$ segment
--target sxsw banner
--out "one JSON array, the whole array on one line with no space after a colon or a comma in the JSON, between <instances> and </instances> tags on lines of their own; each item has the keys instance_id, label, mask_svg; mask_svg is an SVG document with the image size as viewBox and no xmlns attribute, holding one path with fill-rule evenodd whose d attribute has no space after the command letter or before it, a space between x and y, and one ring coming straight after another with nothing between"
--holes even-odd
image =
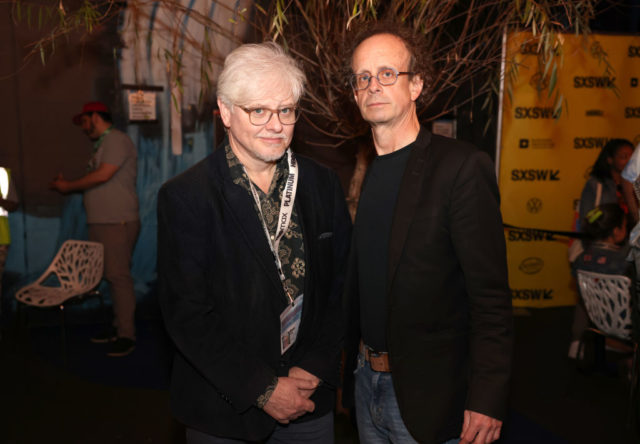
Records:
<instances>
[{"instance_id":1,"label":"sxsw banner","mask_svg":"<svg viewBox=\"0 0 640 444\"><path fill-rule=\"evenodd\" d=\"M533 230L505 229L509 269L509 281L512 292L513 305L519 307L549 307L575 304L577 294L567 258L568 238L536 229L571 232L574 218L574 211L590 169L604 144L611 138L627 138L637 145L640 139L640 37L603 35L594 35L587 39L572 35L564 35L563 44L564 63L559 67L556 86L565 99L560 116L555 116L553 95L549 99L548 88L538 91L538 72L535 52L537 43L530 33L513 33L506 38L506 60L515 60L518 65L518 76L512 86L512 95L504 93L498 161L498 177L502 200L502 213L505 224ZM609 65L601 61L604 53Z\"/></svg>"}]
</instances>

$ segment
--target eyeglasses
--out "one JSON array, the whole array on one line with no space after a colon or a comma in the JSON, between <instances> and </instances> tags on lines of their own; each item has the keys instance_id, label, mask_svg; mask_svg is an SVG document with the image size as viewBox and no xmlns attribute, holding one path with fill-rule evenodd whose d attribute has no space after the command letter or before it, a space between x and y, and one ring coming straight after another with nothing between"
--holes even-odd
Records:
<instances>
[{"instance_id":1,"label":"eyeglasses","mask_svg":"<svg viewBox=\"0 0 640 444\"><path fill-rule=\"evenodd\" d=\"M298 119L299 113L296 107L285 107L278 110L273 110L263 107L251 108L239 107L248 114L250 123L256 126L266 125L270 120L273 114L276 114L281 124L286 125L293 125Z\"/></svg>"},{"instance_id":2,"label":"eyeglasses","mask_svg":"<svg viewBox=\"0 0 640 444\"><path fill-rule=\"evenodd\" d=\"M383 68L378 71L377 75L373 76L368 72L353 74L350 77L350 84L353 89L357 91L367 89L369 86L372 78L376 78L379 84L385 86L389 86L395 84L399 75L413 75L415 72L399 72L393 68Z\"/></svg>"}]
</instances>

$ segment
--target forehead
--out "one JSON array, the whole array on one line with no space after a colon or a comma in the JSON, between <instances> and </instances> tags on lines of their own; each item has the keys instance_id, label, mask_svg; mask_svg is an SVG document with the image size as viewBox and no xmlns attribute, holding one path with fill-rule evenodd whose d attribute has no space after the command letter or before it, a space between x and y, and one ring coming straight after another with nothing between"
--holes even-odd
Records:
<instances>
[{"instance_id":1,"label":"forehead","mask_svg":"<svg viewBox=\"0 0 640 444\"><path fill-rule=\"evenodd\" d=\"M410 54L402 40L394 35L388 34L377 34L362 41L358 46L354 52L352 60L352 68L354 72L368 71L373 72L383 67L392 67L400 71L408 69Z\"/></svg>"},{"instance_id":2,"label":"forehead","mask_svg":"<svg viewBox=\"0 0 640 444\"><path fill-rule=\"evenodd\" d=\"M246 106L254 106L277 107L283 105L294 105L294 99L291 85L287 81L280 76L270 74L249 84L243 90L239 105Z\"/></svg>"}]
</instances>

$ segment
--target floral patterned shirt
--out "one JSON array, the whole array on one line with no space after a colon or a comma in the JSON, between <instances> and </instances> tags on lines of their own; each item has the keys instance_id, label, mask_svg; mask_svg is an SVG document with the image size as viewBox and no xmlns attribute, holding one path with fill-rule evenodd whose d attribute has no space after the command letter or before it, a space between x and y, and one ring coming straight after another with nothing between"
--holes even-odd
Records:
<instances>
[{"instance_id":1,"label":"floral patterned shirt","mask_svg":"<svg viewBox=\"0 0 640 444\"><path fill-rule=\"evenodd\" d=\"M285 278L285 284L294 299L304 293L305 263L304 246L302 229L299 222L299 216L294 205L290 224L279 244L278 252ZM275 172L269 188L268 193L264 193L258 186L253 185L259 195L261 208L269 233L275 237L277 221L279 214L282 195L289 172L286 153L277 163ZM232 179L234 183L245 188L251 197L257 217L261 218L259 210L252 195L249 183L249 179L242 165L233 152L228 142L225 146L226 157Z\"/></svg>"}]
</instances>

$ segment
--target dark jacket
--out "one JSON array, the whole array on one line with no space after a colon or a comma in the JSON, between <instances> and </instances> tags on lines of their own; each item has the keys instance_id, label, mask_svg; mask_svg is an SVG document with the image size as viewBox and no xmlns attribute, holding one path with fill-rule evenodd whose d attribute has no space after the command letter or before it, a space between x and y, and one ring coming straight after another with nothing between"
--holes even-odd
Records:
<instances>
[{"instance_id":1,"label":"dark jacket","mask_svg":"<svg viewBox=\"0 0 640 444\"><path fill-rule=\"evenodd\" d=\"M246 189L232 182L223 148L162 186L158 199L158 267L160 303L167 330L177 349L172 372L171 405L174 415L187 426L215 436L252 440L264 439L274 428L276 421L253 404L276 376L286 376L290 367L298 366L319 377L323 382L311 399L316 403L316 410L298 420L303 421L326 414L334 407L335 388L339 381L339 359L343 330L341 294L351 226L342 191L336 176L329 170L299 156L299 178L295 206L303 231L306 266L304 300L301 325L296 344L281 358L279 314L286 308L287 300L251 196Z\"/></svg>"},{"instance_id":2,"label":"dark jacket","mask_svg":"<svg viewBox=\"0 0 640 444\"><path fill-rule=\"evenodd\" d=\"M512 349L512 310L507 278L506 253L495 174L489 157L472 146L452 139L434 135L422 128L403 175L390 234L387 277L388 302L387 341L395 391L402 417L409 431L419 442L438 443L460 435L464 411L468 409L500 419L505 418ZM353 376L360 338L357 252L352 251L347 275L346 292L348 300L347 360L345 370L344 405L353 406Z\"/></svg>"}]
</instances>

